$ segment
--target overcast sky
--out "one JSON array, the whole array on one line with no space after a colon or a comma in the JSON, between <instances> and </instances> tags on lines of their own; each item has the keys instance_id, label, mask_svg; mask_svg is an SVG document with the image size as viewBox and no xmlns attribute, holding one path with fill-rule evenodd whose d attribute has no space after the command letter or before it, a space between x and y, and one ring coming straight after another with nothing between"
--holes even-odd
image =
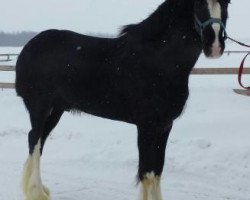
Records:
<instances>
[{"instance_id":1,"label":"overcast sky","mask_svg":"<svg viewBox=\"0 0 250 200\"><path fill-rule=\"evenodd\" d=\"M49 28L68 29L83 33L108 33L113 34L117 33L120 27L126 24L140 21L149 15L164 0L38 0L1 0L0 18L1 22L0 31L4 31L9 32L26 30L38 32ZM228 32L232 35L239 38L250 38L250 0L231 0L232 1L229 12L230 16L228 26Z\"/></svg>"}]
</instances>

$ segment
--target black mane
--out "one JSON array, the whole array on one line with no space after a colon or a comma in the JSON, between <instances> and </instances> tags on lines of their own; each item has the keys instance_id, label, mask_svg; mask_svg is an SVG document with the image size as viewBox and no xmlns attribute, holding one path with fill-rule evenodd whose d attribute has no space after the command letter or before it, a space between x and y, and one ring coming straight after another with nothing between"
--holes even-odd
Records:
<instances>
[{"instance_id":1,"label":"black mane","mask_svg":"<svg viewBox=\"0 0 250 200\"><path fill-rule=\"evenodd\" d=\"M193 20L193 0L168 0L163 3L147 18L141 22L140 23L127 25L123 27L120 33L120 35L129 34L136 35L141 38L146 39L148 39L156 37L171 28L176 21L178 22L179 18L184 18Z\"/></svg>"}]
</instances>

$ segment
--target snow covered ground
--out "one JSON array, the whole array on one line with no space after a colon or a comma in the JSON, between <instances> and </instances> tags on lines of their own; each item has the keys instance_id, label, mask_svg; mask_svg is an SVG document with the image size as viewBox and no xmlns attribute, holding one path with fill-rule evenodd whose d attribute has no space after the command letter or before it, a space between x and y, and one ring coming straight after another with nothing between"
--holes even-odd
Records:
<instances>
[{"instance_id":1,"label":"snow covered ground","mask_svg":"<svg viewBox=\"0 0 250 200\"><path fill-rule=\"evenodd\" d=\"M190 76L190 95L185 112L176 122L171 134L168 144L166 156L166 162L163 174L162 189L165 199L170 200L194 200L198 199L211 200L250 200L250 144L249 127L250 101L249 97L241 96L234 94L231 88L237 88L236 76ZM103 119L83 114L74 116L66 112L46 144L42 165L42 171L44 182L51 188L52 200L103 200L114 199L126 200L137 199L138 189L135 185L135 177L137 169L138 157L136 142L136 127L132 125ZM22 200L22 194L20 188L20 178L23 165L28 153L27 142L27 134L30 128L28 116L21 101L15 94L15 90L1 90L0 96L0 200ZM202 55L195 67L237 67L243 55L224 55L220 60L207 60ZM14 82L14 72L0 72L0 82ZM0 53L19 53L21 48L0 48ZM230 43L228 49L240 48ZM244 76L244 81L249 82L250 76ZM6 64L15 65L15 61ZM245 64L249 67L250 61Z\"/></svg>"},{"instance_id":2,"label":"snow covered ground","mask_svg":"<svg viewBox=\"0 0 250 200\"><path fill-rule=\"evenodd\" d=\"M198 199L211 200L250 200L250 142L249 127L250 101L249 97L237 95L231 91L236 86L235 76L192 76L190 80L190 95L185 113L176 121L169 140L166 155L166 162L163 174L162 189L165 200L194 200ZM62 119L47 142L42 162L42 174L44 181L52 191L52 200L77 200L81 199L90 200L102 200L115 199L126 200L137 199L138 188L134 186L137 167L136 127L129 124L107 120L83 114L81 116L65 113ZM30 128L27 114L22 103L13 90L2 90L0 96L0 200L22 200L20 188L20 177L22 168L28 152L27 143L27 133Z\"/></svg>"}]
</instances>

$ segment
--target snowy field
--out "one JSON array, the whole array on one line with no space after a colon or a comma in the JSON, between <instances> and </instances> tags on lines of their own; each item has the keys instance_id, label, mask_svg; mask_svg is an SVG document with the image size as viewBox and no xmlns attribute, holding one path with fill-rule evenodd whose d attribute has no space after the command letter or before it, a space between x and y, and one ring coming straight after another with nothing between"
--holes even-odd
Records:
<instances>
[{"instance_id":1,"label":"snowy field","mask_svg":"<svg viewBox=\"0 0 250 200\"><path fill-rule=\"evenodd\" d=\"M237 76L190 76L190 96L184 113L175 123L169 139L166 154L166 160L162 180L162 189L164 200L250 200L250 97L241 96L233 93L232 88L238 88ZM137 171L138 160L136 127L129 124L103 119L84 114L76 115L65 113L60 122L46 143L41 167L43 181L51 190L51 200L136 200L139 192L135 178ZM38 31L48 28L67 28L75 31L88 32L98 32L115 34L120 26L129 23L133 23L142 19L150 13L163 0L136 0L141 3L136 3L132 0L120 1L109 0L101 2L96 0L76 1L86 5L83 14L80 5L75 12L74 4L70 2L71 6L69 10L57 5L58 11L52 9L56 1L46 1L39 2L27 1L32 2L31 6L36 17L31 17L23 14L26 8L23 2L6 1L6 7L13 7L12 13L4 12L0 13L1 18L7 18L18 23L11 27L24 28L33 23ZM27 135L30 128L28 115L21 101L16 95L14 90L0 90L0 200L23 200L20 185L22 168L28 154ZM241 0L242 5L232 0L228 29L229 34L250 44L249 25L240 26L250 17L249 7L250 0ZM207 60L202 55L195 67L238 67L243 55L224 55L220 60ZM0 72L0 82L14 82L14 72ZM19 53L22 48L0 48L0 53ZM226 50L247 50L228 41ZM49 10L37 15L36 9L43 9L44 2L50 6ZM63 16L60 22L56 20L54 12L59 12L59 16ZM244 81L250 84L250 76L244 76ZM40 21L39 17L46 17L47 21ZM15 65L15 60L9 63L0 63ZM250 66L250 57L245 66ZM19 11L23 12L17 16L13 15ZM141 2L146 2L144 7ZM78 19L72 18L73 14ZM26 16L31 21L25 20ZM130 11L129 16L126 10ZM53 18L49 15L53 13Z\"/></svg>"},{"instance_id":2,"label":"snowy field","mask_svg":"<svg viewBox=\"0 0 250 200\"><path fill-rule=\"evenodd\" d=\"M162 188L164 199L171 200L250 200L250 133L249 128L250 98L233 93L232 88L238 88L236 76L194 76L190 77L190 95L185 112L175 123L167 147L165 167L163 173ZM74 116L66 112L46 144L42 165L42 175L44 182L51 190L52 200L107 200L111 199L126 200L137 199L139 190L136 186L135 176L137 171L138 157L136 142L136 127L132 125L103 119L84 114ZM27 141L27 134L30 128L28 116L21 101L15 94L15 90L0 90L0 196L0 200L23 200L20 188L21 171L28 152ZM207 60L202 55L196 66L237 67L243 55L224 55L220 60ZM13 72L0 72L0 81L13 82L15 77ZM22 48L0 48L0 52L11 52L18 53ZM244 81L249 83L250 76L244 76ZM248 60L245 66L249 66L250 62ZM15 61L6 64L15 64Z\"/></svg>"},{"instance_id":3,"label":"snowy field","mask_svg":"<svg viewBox=\"0 0 250 200\"><path fill-rule=\"evenodd\" d=\"M194 200L198 199L211 200L250 200L250 142L249 127L250 101L249 97L237 95L231 91L236 86L235 76L192 76L190 82L190 89L191 93L184 114L176 121L168 143L166 155L166 162L163 174L162 189L165 199L170 200ZM137 199L138 188L134 186L137 167L136 129L133 125L102 119L87 115L74 116L66 112L46 144L42 165L42 174L44 181L51 190L53 200L106 200L113 199L126 200ZM13 90L0 91L0 185L0 200L22 200L20 185L20 177L22 168L28 152L27 143L27 133L30 128L27 114L20 99L16 97Z\"/></svg>"}]
</instances>

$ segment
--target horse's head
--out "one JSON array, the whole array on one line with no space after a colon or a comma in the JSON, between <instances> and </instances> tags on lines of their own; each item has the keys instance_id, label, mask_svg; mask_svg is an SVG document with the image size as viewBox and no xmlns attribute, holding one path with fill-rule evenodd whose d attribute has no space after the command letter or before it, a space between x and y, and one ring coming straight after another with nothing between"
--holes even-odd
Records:
<instances>
[{"instance_id":1,"label":"horse's head","mask_svg":"<svg viewBox=\"0 0 250 200\"><path fill-rule=\"evenodd\" d=\"M194 9L194 19L195 27L197 31L201 38L203 50L206 56L212 58L216 58L220 57L223 53L225 48L225 40L227 36L225 28L228 15L228 5L230 2L230 0L195 0Z\"/></svg>"}]
</instances>

